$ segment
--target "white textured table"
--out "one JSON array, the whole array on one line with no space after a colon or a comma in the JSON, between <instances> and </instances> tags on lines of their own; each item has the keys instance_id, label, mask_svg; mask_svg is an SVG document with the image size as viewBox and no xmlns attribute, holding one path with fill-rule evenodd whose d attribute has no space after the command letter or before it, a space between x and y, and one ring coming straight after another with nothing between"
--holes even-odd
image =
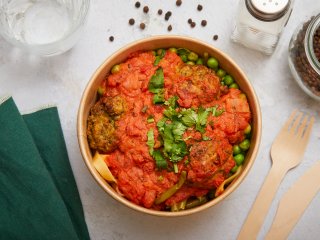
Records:
<instances>
[{"instance_id":1,"label":"white textured table","mask_svg":"<svg viewBox=\"0 0 320 240\"><path fill-rule=\"evenodd\" d=\"M269 151L273 140L292 110L297 108L314 115L316 120L311 139L301 165L289 172L280 186L258 239L263 239L271 224L280 197L299 176L320 157L320 117L319 104L305 95L291 76L287 61L287 47L291 36L299 22L313 14L315 9L320 10L320 2L316 0L296 0L292 15L273 56L267 56L232 43L230 37L234 22L237 0L202 0L196 1L184 0L180 7L176 7L175 0L151 1L142 0L140 9L135 9L133 0L92 0L89 18L84 34L78 44L70 51L62 55L50 58L37 58L12 47L0 37L0 96L12 95L21 112L28 111L52 102L58 106L71 163L83 203L86 219L92 239L171 239L235 239L262 183L271 165ZM173 28L170 34L186 35L200 39L224 51L236 61L248 76L254 87L259 98L262 110L263 124L262 140L258 156L248 176L236 191L220 204L204 212L186 217L170 219L142 215L118 203L106 194L96 183L89 173L83 161L79 150L76 133L76 123L77 111L81 95L91 75L104 59L117 49L134 40L153 35L168 34L167 27L170 23ZM320 239L320 193L313 201L291 234L289 239ZM190 17L198 24L193 30L186 21ZM169 9L173 14L167 23L164 19L164 15ZM142 32L137 25L142 21L146 22L147 28ZM149 5L149 14L143 14L142 6ZM128 21L132 16L136 21L135 26L129 26ZM199 22L205 18L208 23L206 27L201 27ZM198 2L204 7L200 13L196 9ZM211 40L214 34L220 35L217 41ZM156 13L161 8L163 13L160 18ZM114 43L108 40L112 34L115 38Z\"/></svg>"}]
</instances>

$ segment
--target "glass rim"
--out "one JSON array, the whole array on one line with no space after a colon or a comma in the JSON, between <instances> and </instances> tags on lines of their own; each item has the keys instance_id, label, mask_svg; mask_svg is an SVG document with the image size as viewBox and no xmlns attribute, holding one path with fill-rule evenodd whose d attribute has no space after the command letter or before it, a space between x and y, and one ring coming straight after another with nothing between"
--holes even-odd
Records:
<instances>
[{"instance_id":1,"label":"glass rim","mask_svg":"<svg viewBox=\"0 0 320 240\"><path fill-rule=\"evenodd\" d=\"M9 35L2 31L2 36L10 42L14 42L14 45L19 46L22 48L27 49L34 49L49 48L52 46L59 45L75 33L80 27L84 25L85 21L86 21L90 6L90 0L83 0L83 9L81 9L82 13L80 16L79 21L60 39L56 41L47 43L35 44L26 44L11 37ZM0 30L0 34L1 36L1 32Z\"/></svg>"}]
</instances>

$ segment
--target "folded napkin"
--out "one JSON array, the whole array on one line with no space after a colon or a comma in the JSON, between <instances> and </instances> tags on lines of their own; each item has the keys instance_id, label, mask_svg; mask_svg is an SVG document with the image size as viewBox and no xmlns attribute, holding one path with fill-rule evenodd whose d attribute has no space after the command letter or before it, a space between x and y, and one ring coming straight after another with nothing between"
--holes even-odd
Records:
<instances>
[{"instance_id":1,"label":"folded napkin","mask_svg":"<svg viewBox=\"0 0 320 240\"><path fill-rule=\"evenodd\" d=\"M82 205L70 165L59 119L58 112L55 107L45 109L29 114L21 116L12 98L8 98L0 106L0 239L90 239L84 217Z\"/></svg>"}]
</instances>

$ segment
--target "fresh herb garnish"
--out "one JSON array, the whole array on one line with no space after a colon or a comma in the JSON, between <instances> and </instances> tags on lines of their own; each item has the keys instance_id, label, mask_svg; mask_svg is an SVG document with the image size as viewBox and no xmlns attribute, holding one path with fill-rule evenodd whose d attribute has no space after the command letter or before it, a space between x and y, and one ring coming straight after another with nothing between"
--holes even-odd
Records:
<instances>
[{"instance_id":1,"label":"fresh herb garnish","mask_svg":"<svg viewBox=\"0 0 320 240\"><path fill-rule=\"evenodd\" d=\"M178 167L177 163L183 159L189 152L186 142L190 137L182 138L188 128L193 127L202 134L202 139L204 142L212 139L204 135L207 122L210 113L214 116L222 114L223 110L217 110L217 106L206 108L200 107L197 109L190 108L188 109L180 109L177 101L179 99L176 95L163 102L167 106L163 113L165 117L164 117L159 121L157 123L157 127L163 143L163 149L157 153L157 160L155 156L155 150L152 155L155 160L158 167L159 168L158 164L162 164L161 167L165 166L166 159L173 163L174 172L178 173ZM155 96L160 92L160 90ZM149 142L149 135L148 140Z\"/></svg>"},{"instance_id":2,"label":"fresh herb garnish","mask_svg":"<svg viewBox=\"0 0 320 240\"><path fill-rule=\"evenodd\" d=\"M156 72L151 78L149 82L148 89L151 92L155 94L153 98L153 103L156 104L161 104L165 102L164 93L164 76L162 68L160 68L156 70Z\"/></svg>"},{"instance_id":3,"label":"fresh herb garnish","mask_svg":"<svg viewBox=\"0 0 320 240\"><path fill-rule=\"evenodd\" d=\"M196 123L196 130L202 133L206 132L205 131L206 124L209 113L209 110L205 109L201 107L198 110L197 118Z\"/></svg>"},{"instance_id":4,"label":"fresh herb garnish","mask_svg":"<svg viewBox=\"0 0 320 240\"><path fill-rule=\"evenodd\" d=\"M158 93L163 89L164 85L164 76L162 68L158 68L156 71L156 72L151 78L149 82L148 88L150 92L154 93Z\"/></svg>"},{"instance_id":5,"label":"fresh herb garnish","mask_svg":"<svg viewBox=\"0 0 320 240\"><path fill-rule=\"evenodd\" d=\"M178 47L177 52L179 56L184 55L188 55L190 52L190 50L183 48L179 48Z\"/></svg>"},{"instance_id":6,"label":"fresh herb garnish","mask_svg":"<svg viewBox=\"0 0 320 240\"><path fill-rule=\"evenodd\" d=\"M154 95L153 99L153 103L156 104L163 104L165 102L164 93L164 89L160 89L160 91Z\"/></svg>"},{"instance_id":7,"label":"fresh herb garnish","mask_svg":"<svg viewBox=\"0 0 320 240\"><path fill-rule=\"evenodd\" d=\"M148 124L149 123L153 123L155 121L153 116L148 116L147 119Z\"/></svg>"},{"instance_id":8,"label":"fresh herb garnish","mask_svg":"<svg viewBox=\"0 0 320 240\"><path fill-rule=\"evenodd\" d=\"M168 158L171 162L176 163L180 161L180 160L184 158L184 156L188 154L188 151L186 143L182 139L182 135L184 134L186 127L181 122L175 121L176 122L168 123L162 123L158 129L163 140L164 148L163 150L164 156ZM175 173L176 171L177 167L174 167Z\"/></svg>"},{"instance_id":9,"label":"fresh herb garnish","mask_svg":"<svg viewBox=\"0 0 320 240\"><path fill-rule=\"evenodd\" d=\"M154 150L155 139L154 141L154 133L153 129L150 129L147 133L147 145L149 148L149 152L152 157Z\"/></svg>"},{"instance_id":10,"label":"fresh herb garnish","mask_svg":"<svg viewBox=\"0 0 320 240\"><path fill-rule=\"evenodd\" d=\"M165 56L166 51L163 49L161 49L160 54L156 56L154 63L154 66L157 66L162 58Z\"/></svg>"},{"instance_id":11,"label":"fresh herb garnish","mask_svg":"<svg viewBox=\"0 0 320 240\"><path fill-rule=\"evenodd\" d=\"M167 167L167 163L160 150L155 150L154 152L153 150L153 155L152 155L155 160L157 168L160 169L166 169Z\"/></svg>"}]
</instances>

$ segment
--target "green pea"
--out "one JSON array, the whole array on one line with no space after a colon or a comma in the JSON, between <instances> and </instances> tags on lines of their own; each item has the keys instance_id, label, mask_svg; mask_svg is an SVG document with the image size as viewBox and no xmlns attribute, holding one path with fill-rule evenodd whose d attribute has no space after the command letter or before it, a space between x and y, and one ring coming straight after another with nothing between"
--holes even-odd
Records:
<instances>
[{"instance_id":1,"label":"green pea","mask_svg":"<svg viewBox=\"0 0 320 240\"><path fill-rule=\"evenodd\" d=\"M233 84L229 85L229 88L238 89L239 89L239 87L237 83L231 83Z\"/></svg>"},{"instance_id":2,"label":"green pea","mask_svg":"<svg viewBox=\"0 0 320 240\"><path fill-rule=\"evenodd\" d=\"M114 65L111 70L111 73L114 73L112 74L117 73L120 71L120 65L116 64L118 65Z\"/></svg>"},{"instance_id":3,"label":"green pea","mask_svg":"<svg viewBox=\"0 0 320 240\"><path fill-rule=\"evenodd\" d=\"M223 78L226 74L226 73L223 69L219 68L221 69L218 69L217 73L216 73L218 77Z\"/></svg>"},{"instance_id":4,"label":"green pea","mask_svg":"<svg viewBox=\"0 0 320 240\"><path fill-rule=\"evenodd\" d=\"M216 58L212 57L210 57L207 62L207 66L212 69L217 70L219 65L218 60Z\"/></svg>"},{"instance_id":5,"label":"green pea","mask_svg":"<svg viewBox=\"0 0 320 240\"><path fill-rule=\"evenodd\" d=\"M173 47L172 47L168 49L168 51L173 53L177 53L177 49Z\"/></svg>"},{"instance_id":6,"label":"green pea","mask_svg":"<svg viewBox=\"0 0 320 240\"><path fill-rule=\"evenodd\" d=\"M251 126L249 123L248 126L245 128L244 133L247 135L251 133Z\"/></svg>"},{"instance_id":7,"label":"green pea","mask_svg":"<svg viewBox=\"0 0 320 240\"><path fill-rule=\"evenodd\" d=\"M234 83L234 80L232 76L228 75L226 75L223 79L223 80L225 83L225 84L229 86L230 85Z\"/></svg>"},{"instance_id":8,"label":"green pea","mask_svg":"<svg viewBox=\"0 0 320 240\"><path fill-rule=\"evenodd\" d=\"M198 60L196 62L197 65L203 65L204 62L202 58L198 58Z\"/></svg>"},{"instance_id":9,"label":"green pea","mask_svg":"<svg viewBox=\"0 0 320 240\"><path fill-rule=\"evenodd\" d=\"M194 65L196 64L192 61L187 61L186 64L190 65Z\"/></svg>"},{"instance_id":10,"label":"green pea","mask_svg":"<svg viewBox=\"0 0 320 240\"><path fill-rule=\"evenodd\" d=\"M250 145L250 140L248 139L246 139L242 141L239 145L239 146L241 149L241 150L245 151L249 149Z\"/></svg>"},{"instance_id":11,"label":"green pea","mask_svg":"<svg viewBox=\"0 0 320 240\"><path fill-rule=\"evenodd\" d=\"M236 173L238 169L238 166L236 165L231 169L231 173Z\"/></svg>"},{"instance_id":12,"label":"green pea","mask_svg":"<svg viewBox=\"0 0 320 240\"><path fill-rule=\"evenodd\" d=\"M234 145L233 148L233 155L236 155L241 153L242 151L240 147L238 146L240 145Z\"/></svg>"},{"instance_id":13,"label":"green pea","mask_svg":"<svg viewBox=\"0 0 320 240\"><path fill-rule=\"evenodd\" d=\"M180 56L183 62L187 62L188 60L187 56L186 55L182 55Z\"/></svg>"},{"instance_id":14,"label":"green pea","mask_svg":"<svg viewBox=\"0 0 320 240\"><path fill-rule=\"evenodd\" d=\"M244 155L240 153L240 154L235 155L234 158L235 161L238 166L239 166L243 163L244 159Z\"/></svg>"},{"instance_id":15,"label":"green pea","mask_svg":"<svg viewBox=\"0 0 320 240\"><path fill-rule=\"evenodd\" d=\"M188 60L196 62L194 61L197 61L198 57L198 55L196 53L192 52L191 51L188 55Z\"/></svg>"}]
</instances>

